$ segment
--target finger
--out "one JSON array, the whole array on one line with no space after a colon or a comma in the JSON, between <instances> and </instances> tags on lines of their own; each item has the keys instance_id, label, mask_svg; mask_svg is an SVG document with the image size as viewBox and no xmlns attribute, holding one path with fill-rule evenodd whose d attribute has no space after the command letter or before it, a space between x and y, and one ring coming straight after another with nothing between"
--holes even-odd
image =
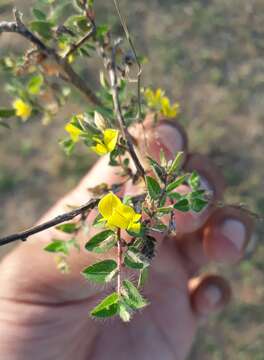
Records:
<instances>
[{"instance_id":1,"label":"finger","mask_svg":"<svg viewBox=\"0 0 264 360\"><path fill-rule=\"evenodd\" d=\"M203 247L206 254L210 259L220 262L227 262L232 263L238 261L243 257L244 251L252 235L254 227L254 219L246 210L233 206L229 206L217 209L207 223L203 231Z\"/></svg>"},{"instance_id":2,"label":"finger","mask_svg":"<svg viewBox=\"0 0 264 360\"><path fill-rule=\"evenodd\" d=\"M216 202L222 198L224 189L224 180L219 170L209 158L203 155L197 154L191 154L193 155L188 155L186 163L184 167L187 172L191 172L195 170L200 176L201 184L201 188L207 191L210 195L210 199L206 208L199 213L192 211L185 213L178 211L175 212L176 229L179 238L180 237L185 234L193 233L203 226L206 221L212 212L214 208ZM186 185L182 185L175 191L185 194L191 191L190 187Z\"/></svg>"},{"instance_id":3,"label":"finger","mask_svg":"<svg viewBox=\"0 0 264 360\"><path fill-rule=\"evenodd\" d=\"M201 270L202 267L213 261L229 264L235 263L243 257L245 249L253 233L254 221L245 211L232 207L225 207L214 211L214 212L208 220L204 228L192 234L185 235L178 244L178 247L189 273L192 276Z\"/></svg>"},{"instance_id":4,"label":"finger","mask_svg":"<svg viewBox=\"0 0 264 360\"><path fill-rule=\"evenodd\" d=\"M221 310L229 303L231 296L231 290L229 285L227 281L223 278L217 275L207 275L200 277L191 279L189 282L189 288L191 305L193 310L197 317L201 320L205 318L211 314Z\"/></svg>"},{"instance_id":5,"label":"finger","mask_svg":"<svg viewBox=\"0 0 264 360\"><path fill-rule=\"evenodd\" d=\"M134 130L134 136L138 143L140 153L143 161L146 161L148 155L149 156L153 157L156 161L160 162L160 153L162 149L167 160L173 160L175 156L179 151L183 151L185 158L187 157L188 147L188 141L186 133L182 126L177 122L173 120L169 120L164 118L159 120L158 124L155 121L152 114L149 114L146 119L144 123L144 127L143 129L140 123Z\"/></svg>"}]
</instances>

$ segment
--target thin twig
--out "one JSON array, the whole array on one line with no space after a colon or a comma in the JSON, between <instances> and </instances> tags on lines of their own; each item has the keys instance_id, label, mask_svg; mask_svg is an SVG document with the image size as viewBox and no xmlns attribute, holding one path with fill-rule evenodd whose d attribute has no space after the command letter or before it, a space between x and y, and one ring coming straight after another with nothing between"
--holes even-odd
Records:
<instances>
[{"instance_id":1,"label":"thin twig","mask_svg":"<svg viewBox=\"0 0 264 360\"><path fill-rule=\"evenodd\" d=\"M85 214L90 211L96 207L100 199L93 199L84 205L69 212L60 215L51 220L36 226L28 229L22 232L16 233L14 234L0 239L0 246L16 241L20 240L22 241L26 241L28 237L29 237L37 233L41 232L57 225L73 219L79 215Z\"/></svg>"},{"instance_id":2,"label":"thin twig","mask_svg":"<svg viewBox=\"0 0 264 360\"><path fill-rule=\"evenodd\" d=\"M91 89L87 86L88 81L84 81L73 69L71 65L68 62L68 60L62 57L52 48L46 45L34 34L26 27L22 20L22 13L15 9L13 10L15 21L9 22L4 21L0 22L0 34L6 32L12 33L16 33L27 39L37 47L41 53L48 57L52 58L57 64L61 72L63 79L70 83L74 86L85 95L88 101L93 105L100 106L101 102Z\"/></svg>"},{"instance_id":3,"label":"thin twig","mask_svg":"<svg viewBox=\"0 0 264 360\"><path fill-rule=\"evenodd\" d=\"M121 235L121 231L118 227L117 232L117 270L118 268L117 277L117 292L120 296L121 292L121 279L122 261L122 248Z\"/></svg>"},{"instance_id":4,"label":"thin twig","mask_svg":"<svg viewBox=\"0 0 264 360\"><path fill-rule=\"evenodd\" d=\"M142 108L141 93L141 87L142 67L135 46L130 34L128 27L124 18L121 12L121 11L118 0L114 0L114 4L121 23L122 27L135 59L138 69L137 78L136 83L137 81L137 95L138 113L136 118L140 123L142 128L144 139L145 146L148 147L147 139L146 135L146 131L143 120Z\"/></svg>"},{"instance_id":5,"label":"thin twig","mask_svg":"<svg viewBox=\"0 0 264 360\"><path fill-rule=\"evenodd\" d=\"M31 236L38 233L60 224L69 221L73 219L79 215L85 216L99 204L100 198L95 198L90 200L85 204L69 212L60 215L46 222L21 232L17 233L1 238L0 239L0 246L5 245L12 242L19 241L17 240L25 241ZM134 204L138 202L142 202L145 200L146 194L142 194L135 196L131 199ZM110 190L114 191L114 187Z\"/></svg>"},{"instance_id":6,"label":"thin twig","mask_svg":"<svg viewBox=\"0 0 264 360\"><path fill-rule=\"evenodd\" d=\"M96 33L96 26L95 22L89 15L88 11L87 10L86 14L91 25L91 27L90 31L81 38L77 43L73 44L72 45L69 50L65 55L65 58L67 58L75 52L88 40Z\"/></svg>"},{"instance_id":7,"label":"thin twig","mask_svg":"<svg viewBox=\"0 0 264 360\"><path fill-rule=\"evenodd\" d=\"M142 118L141 97L141 83L142 67L138 57L136 49L133 42L129 31L125 20L121 12L118 0L114 0L114 4L118 15L125 34L132 51L138 68L137 79L137 87L138 107L138 113L137 118L139 118L142 122Z\"/></svg>"},{"instance_id":8,"label":"thin twig","mask_svg":"<svg viewBox=\"0 0 264 360\"><path fill-rule=\"evenodd\" d=\"M79 49L95 32L95 30L93 27L89 32L80 39L77 43L73 44L65 55L65 58L67 58Z\"/></svg>"},{"instance_id":9,"label":"thin twig","mask_svg":"<svg viewBox=\"0 0 264 360\"><path fill-rule=\"evenodd\" d=\"M145 171L135 151L132 139L127 127L125 120L122 113L122 110L119 98L117 71L115 58L116 56L116 46L114 46L112 51L112 55L110 59L106 62L106 66L109 73L110 83L111 87L115 113L123 136L127 142L128 150L133 161L139 174L145 179Z\"/></svg>"}]
</instances>

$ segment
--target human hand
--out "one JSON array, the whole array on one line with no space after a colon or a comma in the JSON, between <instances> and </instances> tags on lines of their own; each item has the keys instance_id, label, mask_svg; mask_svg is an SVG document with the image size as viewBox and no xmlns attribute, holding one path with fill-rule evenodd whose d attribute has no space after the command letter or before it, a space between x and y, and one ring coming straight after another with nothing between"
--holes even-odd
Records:
<instances>
[{"instance_id":1,"label":"human hand","mask_svg":"<svg viewBox=\"0 0 264 360\"><path fill-rule=\"evenodd\" d=\"M53 238L59 235L54 229L38 234L13 250L0 264L0 343L0 358L6 360L60 360L89 360L133 359L136 357L141 360L150 359L182 360L186 358L194 338L199 322L210 314L221 309L229 301L230 293L228 282L219 276L207 274L200 277L202 267L212 261L227 263L236 263L243 255L243 251L252 232L252 222L245 212L234 207L217 208L212 204L200 214L187 213L177 213L176 218L178 235L173 238L158 238L158 253L153 263L149 281L144 291L151 304L134 318L128 325L117 320L106 322L93 321L88 315L89 309L102 298L104 290L87 283L80 274L81 270L99 258L86 252L82 247L81 253L73 252L69 258L71 273L64 276L56 270L52 256L43 251L44 246ZM210 160L203 156L188 154L186 136L181 128L164 122L155 129L148 125L147 133L149 146L148 150L153 156L157 156L162 146L168 158L173 158L177 151L184 150L187 155L185 169L199 171L204 188L213 192L214 201L221 199L223 192L223 184L221 176ZM109 184L118 183L119 179L115 169L107 167L107 159L104 158L97 163L76 189L61 200L47 213L41 221L47 220L65 211L65 206L82 204L88 200L88 189L104 181ZM132 193L138 190L130 186L121 191ZM88 240L79 238L81 246ZM185 185L177 191L188 191ZM139 142L143 147L143 139L138 135ZM106 256L115 256L114 251ZM95 214L90 214L88 220Z\"/></svg>"}]
</instances>

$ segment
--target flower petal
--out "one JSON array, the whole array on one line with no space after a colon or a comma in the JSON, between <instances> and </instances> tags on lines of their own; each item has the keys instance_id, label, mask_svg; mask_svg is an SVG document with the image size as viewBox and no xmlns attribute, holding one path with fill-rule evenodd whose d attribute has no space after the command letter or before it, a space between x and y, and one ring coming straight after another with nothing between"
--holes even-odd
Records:
<instances>
[{"instance_id":1,"label":"flower petal","mask_svg":"<svg viewBox=\"0 0 264 360\"><path fill-rule=\"evenodd\" d=\"M133 218L133 222L137 222L141 219L142 215L137 213L136 212Z\"/></svg>"},{"instance_id":2,"label":"flower petal","mask_svg":"<svg viewBox=\"0 0 264 360\"><path fill-rule=\"evenodd\" d=\"M103 141L108 151L108 152L112 152L115 148L117 143L119 132L118 130L112 129L107 129L103 132L104 138L104 140Z\"/></svg>"},{"instance_id":3,"label":"flower petal","mask_svg":"<svg viewBox=\"0 0 264 360\"><path fill-rule=\"evenodd\" d=\"M71 139L75 142L77 142L78 141L81 134L82 134L82 130L81 130L75 126L71 123L67 123L69 124L66 124L65 129L70 135Z\"/></svg>"},{"instance_id":4,"label":"flower petal","mask_svg":"<svg viewBox=\"0 0 264 360\"><path fill-rule=\"evenodd\" d=\"M104 218L108 220L112 215L115 208L121 204L122 204L120 199L115 195L111 192L110 193L104 196L100 201L98 205L98 209L101 214Z\"/></svg>"},{"instance_id":5,"label":"flower petal","mask_svg":"<svg viewBox=\"0 0 264 360\"><path fill-rule=\"evenodd\" d=\"M130 223L130 220L126 218L123 214L117 211L117 208L115 208L112 215L108 220L109 225L118 227L119 228L123 229L127 229Z\"/></svg>"},{"instance_id":6,"label":"flower petal","mask_svg":"<svg viewBox=\"0 0 264 360\"><path fill-rule=\"evenodd\" d=\"M90 147L90 150L94 151L97 155L101 156L106 154L108 153L108 149L106 148L104 144L98 144L100 143L96 144L95 146Z\"/></svg>"},{"instance_id":7,"label":"flower petal","mask_svg":"<svg viewBox=\"0 0 264 360\"><path fill-rule=\"evenodd\" d=\"M120 205L116 208L116 212L117 211L121 214L127 219L130 221L132 221L135 215L135 212L133 208L132 207L121 203L121 205Z\"/></svg>"},{"instance_id":8,"label":"flower petal","mask_svg":"<svg viewBox=\"0 0 264 360\"><path fill-rule=\"evenodd\" d=\"M25 102L21 99L16 99L13 103L13 107L16 111L16 115L24 120L27 120L30 116L32 112L32 108L31 105Z\"/></svg>"},{"instance_id":9,"label":"flower petal","mask_svg":"<svg viewBox=\"0 0 264 360\"><path fill-rule=\"evenodd\" d=\"M135 233L139 233L141 228L141 224L139 223L131 222L128 227L127 230L131 231Z\"/></svg>"}]
</instances>

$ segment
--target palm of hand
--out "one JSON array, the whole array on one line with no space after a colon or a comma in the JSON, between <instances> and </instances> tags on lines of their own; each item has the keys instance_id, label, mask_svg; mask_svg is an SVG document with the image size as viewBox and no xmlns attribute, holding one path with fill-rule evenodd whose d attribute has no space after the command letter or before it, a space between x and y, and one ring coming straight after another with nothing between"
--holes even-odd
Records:
<instances>
[{"instance_id":1,"label":"palm of hand","mask_svg":"<svg viewBox=\"0 0 264 360\"><path fill-rule=\"evenodd\" d=\"M196 330L198 317L191 308L188 287L188 277L187 270L175 246L169 240L165 240L159 251L158 255L154 263L144 295L151 300L151 304L135 317L131 323L127 324L122 323L118 320L109 320L105 322L95 321L87 317L88 311L101 296L97 294L90 299L84 301L77 300L69 305L64 303L59 311L59 317L66 320L58 322L57 316L48 322L48 326L56 329L57 337L54 341L62 359L70 359L74 357L81 360L122 359L131 360L137 358L142 360L150 358L156 360L163 358L168 359L184 359L190 348ZM45 359L54 358L55 354L46 357ZM69 312L75 315L69 317ZM55 346L50 348L55 352ZM63 348L65 353L60 353ZM44 335L47 330L43 330Z\"/></svg>"}]
</instances>

